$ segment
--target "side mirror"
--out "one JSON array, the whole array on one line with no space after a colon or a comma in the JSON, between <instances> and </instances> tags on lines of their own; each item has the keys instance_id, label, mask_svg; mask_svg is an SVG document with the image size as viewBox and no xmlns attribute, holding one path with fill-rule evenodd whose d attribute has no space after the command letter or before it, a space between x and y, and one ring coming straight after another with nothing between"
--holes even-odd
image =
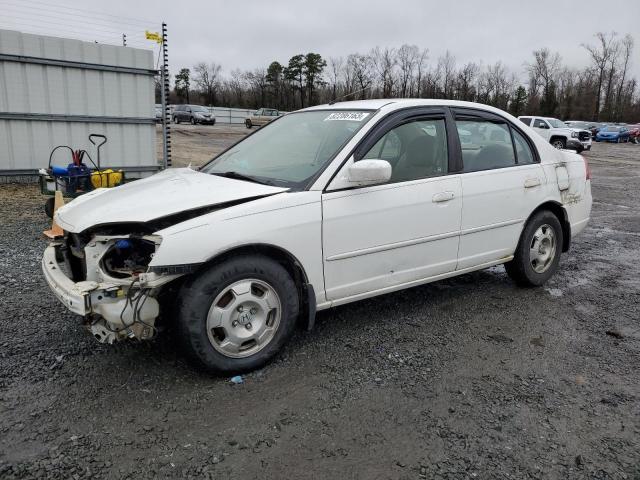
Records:
<instances>
[{"instance_id":1,"label":"side mirror","mask_svg":"<svg viewBox=\"0 0 640 480\"><path fill-rule=\"evenodd\" d=\"M355 162L348 168L348 182L360 185L374 185L386 183L391 178L392 168L388 161L376 159L368 159Z\"/></svg>"}]
</instances>

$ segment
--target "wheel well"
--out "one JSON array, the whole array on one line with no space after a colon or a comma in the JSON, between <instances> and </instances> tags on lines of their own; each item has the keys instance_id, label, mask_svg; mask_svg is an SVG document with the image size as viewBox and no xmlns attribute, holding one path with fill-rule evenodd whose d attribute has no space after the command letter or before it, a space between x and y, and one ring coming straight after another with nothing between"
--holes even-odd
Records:
<instances>
[{"instance_id":1,"label":"wheel well","mask_svg":"<svg viewBox=\"0 0 640 480\"><path fill-rule=\"evenodd\" d=\"M554 140L558 139L560 139L563 140L566 144L566 137L564 137L559 135L555 135L551 137L549 141L551 144Z\"/></svg>"},{"instance_id":2,"label":"wheel well","mask_svg":"<svg viewBox=\"0 0 640 480\"><path fill-rule=\"evenodd\" d=\"M571 235L571 228L566 211L562 205L556 202L548 201L538 206L530 215L525 224L526 225L531 217L541 210L547 210L552 212L558 219L561 225L563 234L563 241L562 252L566 252L570 249Z\"/></svg>"},{"instance_id":3,"label":"wheel well","mask_svg":"<svg viewBox=\"0 0 640 480\"><path fill-rule=\"evenodd\" d=\"M261 255L269 258L277 262L284 267L291 276L295 284L298 291L300 310L300 318L303 322L308 320L311 307L315 313L315 304L310 306L308 277L301 263L289 252L279 247L267 244L253 244L238 247L231 249L217 255L201 265L198 271L212 266L232 257L242 255Z\"/></svg>"}]
</instances>

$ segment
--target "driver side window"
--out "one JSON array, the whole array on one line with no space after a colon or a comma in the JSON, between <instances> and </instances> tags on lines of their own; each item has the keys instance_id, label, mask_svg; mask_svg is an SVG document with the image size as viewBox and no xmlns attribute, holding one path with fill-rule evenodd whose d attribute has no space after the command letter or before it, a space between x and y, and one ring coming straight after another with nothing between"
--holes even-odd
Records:
<instances>
[{"instance_id":1,"label":"driver side window","mask_svg":"<svg viewBox=\"0 0 640 480\"><path fill-rule=\"evenodd\" d=\"M549 128L547 124L544 120L540 119L536 119L533 126L536 128L542 128L544 129Z\"/></svg>"},{"instance_id":2,"label":"driver side window","mask_svg":"<svg viewBox=\"0 0 640 480\"><path fill-rule=\"evenodd\" d=\"M392 174L389 183L408 181L446 174L448 170L447 138L444 119L436 120L420 120L407 122L390 130L378 140L362 159L379 159L388 161L392 167Z\"/></svg>"}]
</instances>

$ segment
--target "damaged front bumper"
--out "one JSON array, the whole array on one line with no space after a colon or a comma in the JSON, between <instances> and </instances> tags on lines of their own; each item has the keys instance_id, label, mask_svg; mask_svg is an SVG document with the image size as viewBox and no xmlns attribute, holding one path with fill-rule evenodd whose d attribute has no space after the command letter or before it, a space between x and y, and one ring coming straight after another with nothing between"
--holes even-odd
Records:
<instances>
[{"instance_id":1,"label":"damaged front bumper","mask_svg":"<svg viewBox=\"0 0 640 480\"><path fill-rule=\"evenodd\" d=\"M103 281L87 280L75 282L67 273L68 269L58 249L62 247L62 243L53 243L46 248L42 260L42 269L46 280L53 293L70 311L84 317L86 326L97 340L103 343L109 343L128 338L137 338L143 340L152 338L156 332L155 323L160 311L160 306L156 297L160 288L181 275L160 275L156 273L143 273L132 279L117 279L109 278Z\"/></svg>"},{"instance_id":2,"label":"damaged front bumper","mask_svg":"<svg viewBox=\"0 0 640 480\"><path fill-rule=\"evenodd\" d=\"M56 249L54 245L50 245L45 250L42 260L42 268L46 281L54 294L70 311L79 315L84 316L89 313L87 298L88 291L84 288L86 284L95 284L95 282L82 282L74 283L66 274L57 260L56 255Z\"/></svg>"}]
</instances>

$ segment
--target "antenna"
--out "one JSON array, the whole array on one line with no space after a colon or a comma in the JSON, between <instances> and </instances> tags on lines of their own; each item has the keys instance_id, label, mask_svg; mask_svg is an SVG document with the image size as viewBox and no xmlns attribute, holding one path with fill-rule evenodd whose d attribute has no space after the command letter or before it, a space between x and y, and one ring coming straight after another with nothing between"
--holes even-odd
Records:
<instances>
[{"instance_id":1,"label":"antenna","mask_svg":"<svg viewBox=\"0 0 640 480\"><path fill-rule=\"evenodd\" d=\"M368 86L365 87L359 90L354 91L342 96L332 100L333 101L329 102L329 105L333 105L334 104L338 101L353 95L364 91L365 90L370 88L369 84Z\"/></svg>"}]
</instances>

